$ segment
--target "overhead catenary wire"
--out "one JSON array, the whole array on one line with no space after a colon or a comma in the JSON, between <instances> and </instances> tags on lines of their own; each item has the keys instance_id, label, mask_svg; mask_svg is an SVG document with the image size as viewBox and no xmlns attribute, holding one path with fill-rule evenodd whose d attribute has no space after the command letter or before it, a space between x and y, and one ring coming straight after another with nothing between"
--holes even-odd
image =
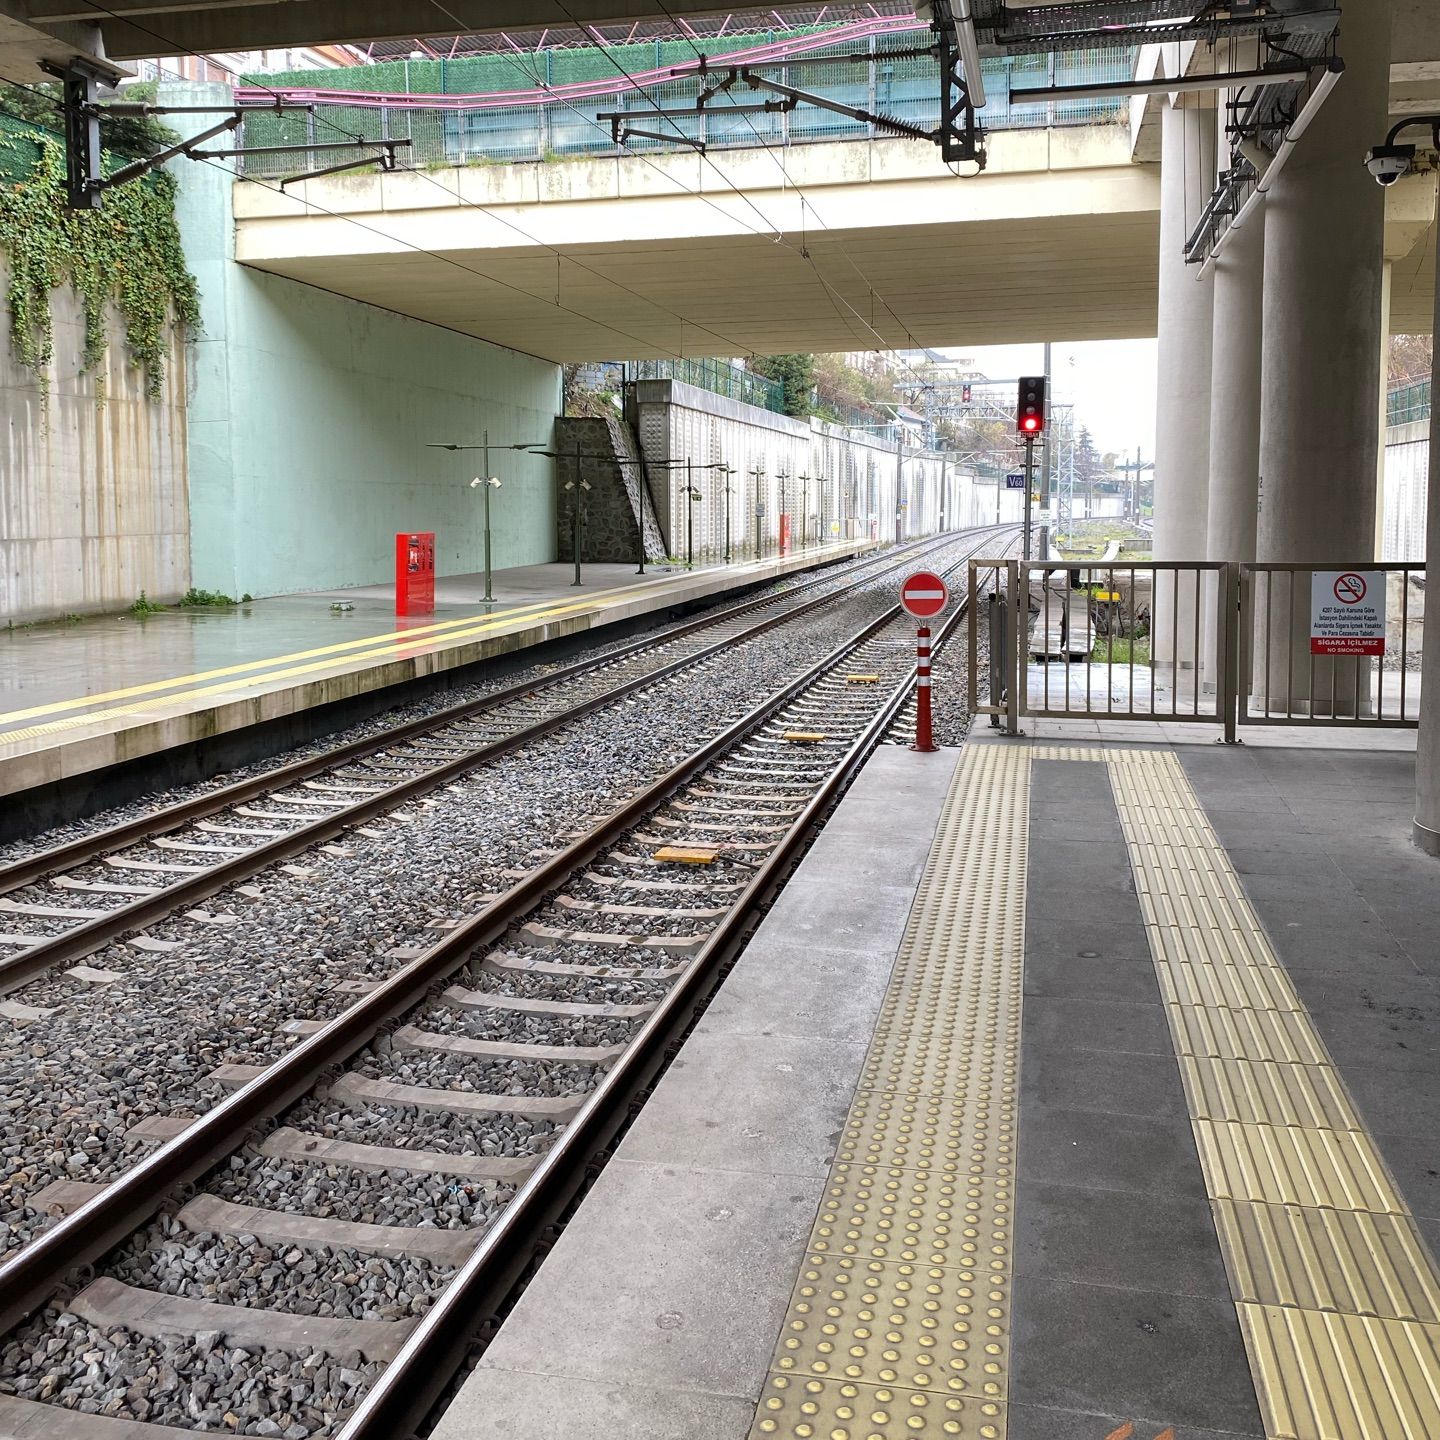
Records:
<instances>
[{"instance_id":1,"label":"overhead catenary wire","mask_svg":"<svg viewBox=\"0 0 1440 1440\"><path fill-rule=\"evenodd\" d=\"M883 335L870 324L856 307L824 277L805 243L798 247L783 238L783 233L777 229L776 233L782 244L796 253L810 266L817 280L824 288L833 306L838 301L853 315L863 329L879 342L879 348L891 354L923 385L924 380L887 340ZM611 50L591 27L580 21L567 7L563 0L553 0L557 7L582 33L586 34L610 63L639 95L643 96L651 105L653 110L681 134L678 123L654 100L616 57ZM782 162L779 163L782 176L799 197L803 211L807 208L825 230L829 228L799 187L794 184ZM715 163L710 157L702 152L700 158L703 163L707 163L726 184L749 203L753 204L724 172ZM660 2L659 7L665 14L678 35L688 43L697 55L702 54L692 39L683 35L673 15ZM748 118L741 116L759 141L760 138ZM760 140L761 149L772 150ZM874 295L874 287L866 280L867 286ZM437 7L443 9L438 0L431 0ZM864 281L864 275L856 265L857 272ZM896 314L887 303L886 307L892 315ZM906 335L914 343L907 326ZM840 246L841 251L849 259L848 253ZM878 348L867 344L865 348ZM849 329L849 322L842 319ZM897 323L903 324L896 315Z\"/></svg>"},{"instance_id":2,"label":"overhead catenary wire","mask_svg":"<svg viewBox=\"0 0 1440 1440\"><path fill-rule=\"evenodd\" d=\"M532 234L513 221L478 202L468 199L457 190L444 184L423 169L410 172L421 177L455 199L461 205L476 211L511 230L525 240L546 250L559 260L563 259L583 271L642 302L678 323L682 328L687 325L712 336L730 349L728 353L744 353L743 344L709 326L683 315L650 296L629 286L600 270ZM203 55L178 44L168 36L136 20L121 16L98 0L83 0L90 8L116 19L124 19L165 47L169 53L183 53L214 67L237 82L245 78L229 67L209 56ZM583 316L582 312L572 312L628 338L648 349L658 348L655 339L643 339L605 321ZM351 142L357 137L325 116L319 114L319 119L331 129ZM261 82L254 87L264 91L278 102L283 100L283 95L274 88ZM186 77L171 71L172 78L183 82ZM518 293L530 294L521 287L507 286ZM679 350L670 353L676 358L684 358ZM412 247L434 255L424 247ZM259 183L246 176L247 183ZM157 69L165 70L157 60ZM498 277L489 276L498 284ZM332 216L337 212L324 211ZM277 187L265 186L273 191ZM382 235L386 232L374 230Z\"/></svg>"},{"instance_id":3,"label":"overhead catenary wire","mask_svg":"<svg viewBox=\"0 0 1440 1440\"><path fill-rule=\"evenodd\" d=\"M552 299L408 240L349 215L331 210L317 202L303 201L309 208L334 219L342 220L383 239L496 285L511 292L553 307L588 324L592 324L644 347L655 348L655 342L636 335L610 322L596 318L561 302L558 297ZM33 87L0 74L0 82L36 95L50 103L63 114L65 110L64 102ZM222 163L202 156L197 158L233 179L235 173ZM246 182L258 184L276 194L286 194L279 187L260 180ZM23 123L32 123L8 111L0 111ZM666 351L671 359L685 358L677 351Z\"/></svg>"}]
</instances>

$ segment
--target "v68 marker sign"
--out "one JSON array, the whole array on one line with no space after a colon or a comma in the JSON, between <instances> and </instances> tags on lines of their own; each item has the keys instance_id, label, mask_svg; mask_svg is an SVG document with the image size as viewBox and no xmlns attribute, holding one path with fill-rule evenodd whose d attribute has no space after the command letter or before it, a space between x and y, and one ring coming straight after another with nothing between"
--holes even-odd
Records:
<instances>
[{"instance_id":1,"label":"v68 marker sign","mask_svg":"<svg viewBox=\"0 0 1440 1440\"><path fill-rule=\"evenodd\" d=\"M1312 571L1311 620L1311 654L1316 655L1352 655L1381 656L1385 650L1385 571Z\"/></svg>"}]
</instances>

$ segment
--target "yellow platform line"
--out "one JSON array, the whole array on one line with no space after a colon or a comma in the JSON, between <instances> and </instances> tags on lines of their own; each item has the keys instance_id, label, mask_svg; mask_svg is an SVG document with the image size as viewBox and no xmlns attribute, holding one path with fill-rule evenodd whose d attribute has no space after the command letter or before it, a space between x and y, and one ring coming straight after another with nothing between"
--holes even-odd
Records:
<instances>
[{"instance_id":1,"label":"yellow platform line","mask_svg":"<svg viewBox=\"0 0 1440 1440\"><path fill-rule=\"evenodd\" d=\"M564 602L539 601L509 608L498 614L466 616L401 631L389 631L304 650L54 702L0 714L0 725L169 690L210 680L267 670L262 680L270 679L269 668L324 656L334 656L357 661L392 652L449 643L483 633L503 630L521 621L536 622L601 607L606 600L665 592L694 577L688 574L643 586L627 586L589 594L582 600ZM166 697L177 701L193 694L215 693L217 687ZM286 669L274 673L287 676L325 667L315 666L300 670ZM130 711L106 711L107 718ZM24 735L44 732L37 726ZM0 739L19 738L13 732ZM87 721L98 717L92 714L82 718Z\"/></svg>"},{"instance_id":2,"label":"yellow platform line","mask_svg":"<svg viewBox=\"0 0 1440 1440\"><path fill-rule=\"evenodd\" d=\"M1210 1201L1269 1440L1433 1440L1440 1435L1440 1275L1309 1014L1273 949L1174 752L1109 749L1082 754L1045 746L1051 759L1106 759L1138 889Z\"/></svg>"},{"instance_id":3,"label":"yellow platform line","mask_svg":"<svg viewBox=\"0 0 1440 1440\"><path fill-rule=\"evenodd\" d=\"M752 1440L896 1440L905 1436L1003 1440L1009 1359L1013 1202L1030 758L1023 747L968 746L952 782L817 1218L750 1432Z\"/></svg>"},{"instance_id":4,"label":"yellow platform line","mask_svg":"<svg viewBox=\"0 0 1440 1440\"><path fill-rule=\"evenodd\" d=\"M413 639L416 631L380 636L376 642L362 642L372 648L336 657L332 652L340 647L328 647L209 672L185 679L201 678L205 675L233 675L245 671L263 670L241 685L229 681L170 693L129 705L94 711L0 733L0 754L8 742L37 738L115 719L139 718L208 697L219 696L242 699L274 681L333 671L338 665L355 664L374 659L408 659L407 652L430 653L437 644ZM439 638L447 645L505 629L516 619L514 611L504 617L482 622L452 622L466 625ZM597 596L581 601L551 606L520 617L531 625L565 617L592 608ZM37 711L93 704L104 698L99 695L37 708ZM330 655L328 659L276 669L264 668L312 655ZM184 682L180 679L134 687L131 693L170 688ZM10 717L0 715L0 724ZM12 712L17 716L32 712Z\"/></svg>"}]
</instances>

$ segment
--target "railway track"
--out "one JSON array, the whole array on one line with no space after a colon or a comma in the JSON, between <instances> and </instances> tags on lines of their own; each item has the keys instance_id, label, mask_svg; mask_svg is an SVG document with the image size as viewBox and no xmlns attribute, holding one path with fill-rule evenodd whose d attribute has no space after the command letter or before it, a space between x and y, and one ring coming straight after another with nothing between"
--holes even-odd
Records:
<instances>
[{"instance_id":1,"label":"railway track","mask_svg":"<svg viewBox=\"0 0 1440 1440\"><path fill-rule=\"evenodd\" d=\"M587 1161L607 1144L851 775L893 726L907 697L914 647L910 623L887 611L534 871L514 873L512 888L382 982L352 984L353 1003L331 1022L294 1021L300 1044L268 1068L227 1067L217 1079L234 1093L198 1121L155 1117L138 1128L153 1152L108 1187L61 1181L36 1201L65 1216L0 1270L0 1328L22 1327L0 1353L0 1434L133 1440L197 1429L280 1436L400 1437L419 1423L485 1314L513 1283L542 1227L571 1199ZM61 1289L75 1267L108 1256L103 1273L71 1293ZM206 1175L176 1214L161 1213L169 1197Z\"/></svg>"},{"instance_id":2,"label":"railway track","mask_svg":"<svg viewBox=\"0 0 1440 1440\"><path fill-rule=\"evenodd\" d=\"M780 593L746 601L597 657L582 660L481 697L187 800L0 868L0 997L52 970L78 965L77 980L104 985L113 973L78 963L119 939L142 953L175 946L144 932L158 921L188 909L197 923L222 924L225 919L197 907L211 896L275 866L290 865L307 850L371 824L405 818L403 808L484 764L816 609L937 547L927 540ZM18 1001L0 1001L0 1016L24 1021L41 1017Z\"/></svg>"}]
</instances>

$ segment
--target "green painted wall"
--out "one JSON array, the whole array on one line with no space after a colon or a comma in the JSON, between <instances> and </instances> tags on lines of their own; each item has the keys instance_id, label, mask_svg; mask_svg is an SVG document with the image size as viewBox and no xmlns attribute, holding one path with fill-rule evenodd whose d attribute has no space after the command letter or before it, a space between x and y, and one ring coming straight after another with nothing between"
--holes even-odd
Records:
<instances>
[{"instance_id":1,"label":"green painted wall","mask_svg":"<svg viewBox=\"0 0 1440 1440\"><path fill-rule=\"evenodd\" d=\"M407 529L436 531L440 574L476 572L483 564L482 504L468 482L479 470L481 457L427 449L427 442L477 442L487 427L494 442L549 441L561 403L561 370L540 360L234 264L230 175L218 167L181 160L179 215L187 256L201 288L204 333L191 348L189 442L193 583L198 587L254 596L382 582L393 573L393 534ZM493 457L492 469L505 482L492 505L496 568L549 561L554 555L554 484L550 460L507 453ZM165 92L169 103L216 103L218 87L175 86Z\"/></svg>"}]
</instances>

